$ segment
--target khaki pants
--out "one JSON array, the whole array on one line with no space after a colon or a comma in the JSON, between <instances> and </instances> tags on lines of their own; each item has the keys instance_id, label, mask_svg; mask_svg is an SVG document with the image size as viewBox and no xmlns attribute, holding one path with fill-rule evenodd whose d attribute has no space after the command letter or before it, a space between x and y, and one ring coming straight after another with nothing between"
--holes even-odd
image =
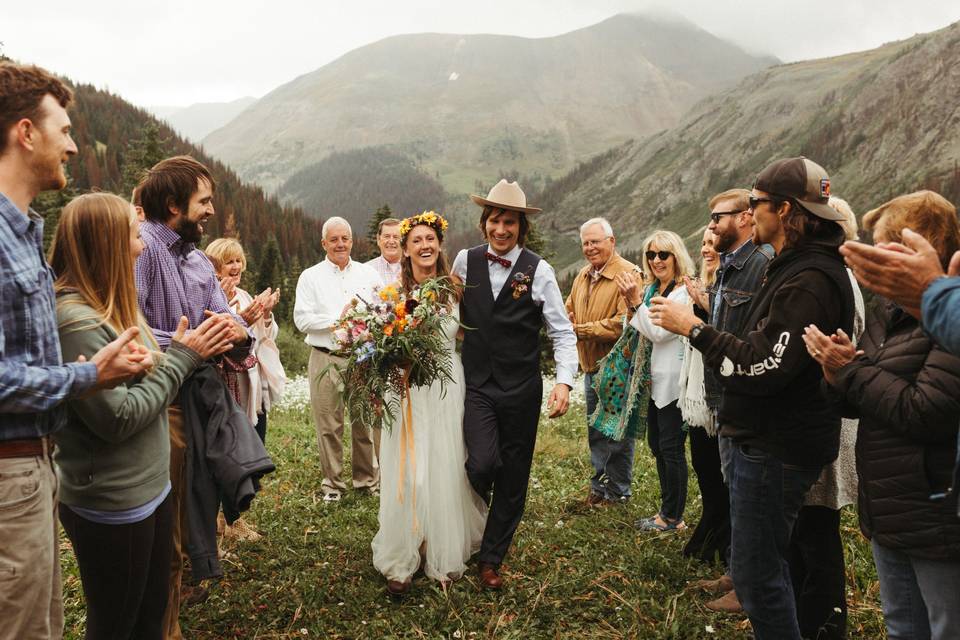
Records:
<instances>
[{"instance_id":1,"label":"khaki pants","mask_svg":"<svg viewBox=\"0 0 960 640\"><path fill-rule=\"evenodd\" d=\"M0 640L35 640L60 639L63 633L63 614L58 532L58 484L49 450L45 443L43 456L0 459Z\"/></svg>"},{"instance_id":2,"label":"khaki pants","mask_svg":"<svg viewBox=\"0 0 960 640\"><path fill-rule=\"evenodd\" d=\"M323 480L321 486L324 493L343 492L346 488L345 482L341 479L343 464L344 409L340 394L343 382L333 366L343 366L346 360L313 348L309 359L308 370L312 410L315 421ZM351 424L352 452L352 472L354 488L377 488L379 484L379 467L374 457L374 444L368 427ZM329 366L326 375L320 375Z\"/></svg>"},{"instance_id":3,"label":"khaki pants","mask_svg":"<svg viewBox=\"0 0 960 640\"><path fill-rule=\"evenodd\" d=\"M187 540L186 481L186 454L187 438L184 428L182 409L178 406L170 406L168 410L170 441L170 472L171 488L173 545L167 607L163 627L163 637L168 640L179 640L183 638L179 624L181 586L186 555Z\"/></svg>"}]
</instances>

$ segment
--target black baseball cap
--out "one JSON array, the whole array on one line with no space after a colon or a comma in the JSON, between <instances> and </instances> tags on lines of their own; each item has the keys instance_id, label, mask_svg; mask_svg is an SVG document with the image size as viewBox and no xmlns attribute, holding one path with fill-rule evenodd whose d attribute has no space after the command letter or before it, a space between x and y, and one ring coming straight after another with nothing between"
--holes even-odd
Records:
<instances>
[{"instance_id":1,"label":"black baseball cap","mask_svg":"<svg viewBox=\"0 0 960 640\"><path fill-rule=\"evenodd\" d=\"M778 196L792 198L805 210L814 215L826 220L841 221L845 219L844 215L829 206L830 188L830 179L823 167L803 156L778 160L763 169L754 182L753 188Z\"/></svg>"}]
</instances>

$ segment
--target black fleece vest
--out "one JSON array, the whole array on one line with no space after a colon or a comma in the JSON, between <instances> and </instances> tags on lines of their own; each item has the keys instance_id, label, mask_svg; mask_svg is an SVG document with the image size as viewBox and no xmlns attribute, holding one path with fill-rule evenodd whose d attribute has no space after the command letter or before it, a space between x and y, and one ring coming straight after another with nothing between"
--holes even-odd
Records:
<instances>
[{"instance_id":1,"label":"black fleece vest","mask_svg":"<svg viewBox=\"0 0 960 640\"><path fill-rule=\"evenodd\" d=\"M487 244L469 249L467 256L467 283L461 305L461 320L466 327L462 350L462 356L466 383L478 387L492 377L502 388L518 385L531 377L540 375L539 331L543 325L542 308L532 300L532 289L535 272L541 258L530 250L522 250L498 296L494 299L489 276L489 262L485 256ZM521 292L522 285L527 289Z\"/></svg>"}]
</instances>

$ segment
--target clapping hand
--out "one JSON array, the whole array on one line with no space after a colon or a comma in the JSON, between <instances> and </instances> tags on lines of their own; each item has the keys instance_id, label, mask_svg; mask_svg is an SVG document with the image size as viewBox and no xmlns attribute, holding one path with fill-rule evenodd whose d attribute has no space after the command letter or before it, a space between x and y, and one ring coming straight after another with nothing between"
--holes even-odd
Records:
<instances>
[{"instance_id":1,"label":"clapping hand","mask_svg":"<svg viewBox=\"0 0 960 640\"><path fill-rule=\"evenodd\" d=\"M139 328L132 327L127 329L116 339L105 346L92 356L91 361L97 367L97 380L93 390L113 388L127 380L146 371L153 366L152 355L148 349L134 340L139 334ZM77 362L86 362L86 357L79 355Z\"/></svg>"},{"instance_id":2,"label":"clapping hand","mask_svg":"<svg viewBox=\"0 0 960 640\"><path fill-rule=\"evenodd\" d=\"M700 278L692 278L688 276L683 276L683 280L688 293L692 300L699 306L706 311L709 307L709 297L706 291L703 283Z\"/></svg>"},{"instance_id":3,"label":"clapping hand","mask_svg":"<svg viewBox=\"0 0 960 640\"><path fill-rule=\"evenodd\" d=\"M239 314L247 324L249 326L251 326L257 322L264 314L264 303L260 296L258 296L244 309L239 311Z\"/></svg>"},{"instance_id":4,"label":"clapping hand","mask_svg":"<svg viewBox=\"0 0 960 640\"><path fill-rule=\"evenodd\" d=\"M832 335L827 336L814 325L810 325L805 328L803 338L809 354L823 369L824 377L828 383L833 384L835 380L835 375L838 370L850 362L857 356L863 354L863 350L857 350L847 334L841 329Z\"/></svg>"},{"instance_id":5,"label":"clapping hand","mask_svg":"<svg viewBox=\"0 0 960 640\"><path fill-rule=\"evenodd\" d=\"M680 303L662 296L656 296L650 300L649 312L652 323L672 333L683 336L688 336L693 326L701 322L693 312L692 305Z\"/></svg>"},{"instance_id":6,"label":"clapping hand","mask_svg":"<svg viewBox=\"0 0 960 640\"><path fill-rule=\"evenodd\" d=\"M236 294L236 287L239 283L241 278L240 274L235 276L225 276L220 281L220 285L224 292L228 303L232 302Z\"/></svg>"},{"instance_id":7,"label":"clapping hand","mask_svg":"<svg viewBox=\"0 0 960 640\"><path fill-rule=\"evenodd\" d=\"M280 298L280 289L273 290L269 287L258 296L260 298L263 305L263 313L264 317L268 317L278 303Z\"/></svg>"},{"instance_id":8,"label":"clapping hand","mask_svg":"<svg viewBox=\"0 0 960 640\"><path fill-rule=\"evenodd\" d=\"M630 307L636 307L642 300L640 288L638 281L639 274L631 271L624 271L619 273L615 277L615 281L621 295Z\"/></svg>"},{"instance_id":9,"label":"clapping hand","mask_svg":"<svg viewBox=\"0 0 960 640\"><path fill-rule=\"evenodd\" d=\"M222 313L218 314L208 310L204 310L205 318L218 316L225 319L229 324L230 330L229 337L229 341L235 345L240 344L246 344L249 340L249 336L245 328L237 322L231 314L227 313Z\"/></svg>"},{"instance_id":10,"label":"clapping hand","mask_svg":"<svg viewBox=\"0 0 960 640\"><path fill-rule=\"evenodd\" d=\"M187 334L188 320L186 316L181 317L176 331L172 337L173 341L179 343L195 352L204 360L226 352L234 347L230 339L232 330L229 318L222 315L212 315L205 320L193 331Z\"/></svg>"}]
</instances>

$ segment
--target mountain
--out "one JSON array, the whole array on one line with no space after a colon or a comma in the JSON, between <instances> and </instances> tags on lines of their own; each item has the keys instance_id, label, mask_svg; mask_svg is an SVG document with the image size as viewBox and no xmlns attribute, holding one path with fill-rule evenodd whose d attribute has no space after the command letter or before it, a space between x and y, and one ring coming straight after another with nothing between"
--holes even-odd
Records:
<instances>
[{"instance_id":1,"label":"mountain","mask_svg":"<svg viewBox=\"0 0 960 640\"><path fill-rule=\"evenodd\" d=\"M244 97L233 101L222 103L198 103L183 107L156 106L148 107L148 111L165 121L177 132L188 140L198 143L208 134L228 123L256 101L255 97Z\"/></svg>"},{"instance_id":2,"label":"mountain","mask_svg":"<svg viewBox=\"0 0 960 640\"><path fill-rule=\"evenodd\" d=\"M273 191L295 172L337 151L384 144L413 158L431 175L437 175L447 189L462 194L503 171L517 171L523 175L558 176L573 168L577 161L632 138L639 138L672 126L698 100L777 60L753 56L687 22L621 14L593 26L555 37L535 39L496 35L423 34L394 36L349 52L335 61L275 89L222 128L205 137L204 148L233 167L240 176Z\"/></svg>"},{"instance_id":3,"label":"mountain","mask_svg":"<svg viewBox=\"0 0 960 640\"><path fill-rule=\"evenodd\" d=\"M700 103L676 126L642 141L624 144L590 160L542 192L540 203L546 210L542 220L555 231L553 239L563 265L579 260L575 225L595 215L605 215L611 220L622 247L635 249L650 230L660 227L675 230L698 246L710 196L731 187L750 187L756 174L773 159L803 154L822 165L832 177L832 193L849 201L858 215L894 196L921 188L931 188L960 204L960 69L955 63L960 57L960 22L939 31L888 44L874 50L774 67L745 78L738 86Z\"/></svg>"},{"instance_id":4,"label":"mountain","mask_svg":"<svg viewBox=\"0 0 960 640\"><path fill-rule=\"evenodd\" d=\"M442 185L433 178L417 168L407 156L383 148L370 147L334 153L317 163L299 171L283 184L278 194L284 201L300 207L306 211L325 216L337 215L347 218L356 229L366 229L374 211L384 204L388 204L396 216L405 216L425 210L440 210L447 197Z\"/></svg>"}]
</instances>

